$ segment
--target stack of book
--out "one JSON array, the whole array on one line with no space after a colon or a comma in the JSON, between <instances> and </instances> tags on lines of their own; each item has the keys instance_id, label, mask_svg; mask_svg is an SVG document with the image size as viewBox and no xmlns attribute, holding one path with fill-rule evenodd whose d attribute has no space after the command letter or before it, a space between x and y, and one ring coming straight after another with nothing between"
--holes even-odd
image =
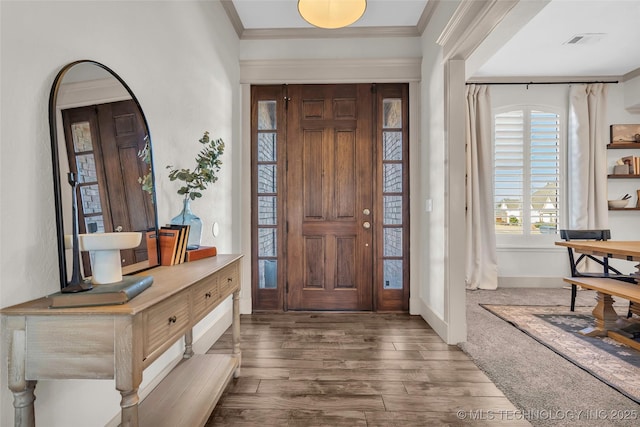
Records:
<instances>
[{"instance_id":1,"label":"stack of book","mask_svg":"<svg viewBox=\"0 0 640 427\"><path fill-rule=\"evenodd\" d=\"M184 263L187 250L187 244L190 226L188 225L168 225L160 228L158 232L158 238L160 246L161 261L160 264L164 266L169 266Z\"/></svg>"},{"instance_id":2,"label":"stack of book","mask_svg":"<svg viewBox=\"0 0 640 427\"><path fill-rule=\"evenodd\" d=\"M626 156L621 158L622 163L626 165L628 165L629 171L628 173L634 175L640 175L640 157L636 156Z\"/></svg>"}]
</instances>

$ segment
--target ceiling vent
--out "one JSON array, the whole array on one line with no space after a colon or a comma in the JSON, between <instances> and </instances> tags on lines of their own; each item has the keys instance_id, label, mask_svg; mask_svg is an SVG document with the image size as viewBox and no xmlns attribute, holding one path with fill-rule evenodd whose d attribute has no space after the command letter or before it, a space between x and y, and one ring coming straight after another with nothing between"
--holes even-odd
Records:
<instances>
[{"instance_id":1,"label":"ceiling vent","mask_svg":"<svg viewBox=\"0 0 640 427\"><path fill-rule=\"evenodd\" d=\"M572 45L579 44L581 45L586 44L593 44L598 42L603 39L607 35L604 33L585 33L583 34L577 34L573 36L567 41L563 44L568 44Z\"/></svg>"}]
</instances>

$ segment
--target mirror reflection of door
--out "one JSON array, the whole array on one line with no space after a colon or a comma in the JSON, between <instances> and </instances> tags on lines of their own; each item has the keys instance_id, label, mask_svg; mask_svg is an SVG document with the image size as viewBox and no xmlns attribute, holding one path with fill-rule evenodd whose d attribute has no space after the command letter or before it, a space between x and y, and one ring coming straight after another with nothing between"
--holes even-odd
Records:
<instances>
[{"instance_id":1,"label":"mirror reflection of door","mask_svg":"<svg viewBox=\"0 0 640 427\"><path fill-rule=\"evenodd\" d=\"M79 183L77 188L79 233L136 231L144 233L155 225L154 212L150 195L144 191L138 181L147 171L148 167L138 154L145 148L146 129L138 108L133 100L122 101L62 110L63 125L70 171L76 174ZM143 237L141 245L133 249L121 250L122 267L142 262L148 259L146 241ZM83 268L85 277L91 274L89 255L83 251Z\"/></svg>"},{"instance_id":2,"label":"mirror reflection of door","mask_svg":"<svg viewBox=\"0 0 640 427\"><path fill-rule=\"evenodd\" d=\"M252 270L252 297L254 310L328 310L407 311L409 298L408 84L380 84L252 86L252 253L254 262Z\"/></svg>"}]
</instances>

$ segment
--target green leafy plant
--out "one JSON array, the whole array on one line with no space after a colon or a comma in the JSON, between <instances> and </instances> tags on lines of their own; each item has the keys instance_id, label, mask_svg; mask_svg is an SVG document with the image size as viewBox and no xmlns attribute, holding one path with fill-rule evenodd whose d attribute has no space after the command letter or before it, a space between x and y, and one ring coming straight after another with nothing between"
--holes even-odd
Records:
<instances>
[{"instance_id":1,"label":"green leafy plant","mask_svg":"<svg viewBox=\"0 0 640 427\"><path fill-rule=\"evenodd\" d=\"M149 143L149 137L147 134L144 138L145 144L144 148L138 152L138 157L142 159L147 166L147 173L141 177L138 178L138 181L141 185L142 189L152 195L153 193L153 183L151 169L151 153Z\"/></svg>"},{"instance_id":2,"label":"green leafy plant","mask_svg":"<svg viewBox=\"0 0 640 427\"><path fill-rule=\"evenodd\" d=\"M184 182L184 185L178 189L177 193L193 200L202 197L202 191L206 189L208 184L215 183L218 179L217 174L221 168L222 162L220 159L224 151L225 145L222 139L211 139L208 131L205 131L203 136L198 142L204 146L196 157L196 165L195 169L177 169L170 165L165 168L170 169L169 176L171 181L179 180Z\"/></svg>"}]
</instances>

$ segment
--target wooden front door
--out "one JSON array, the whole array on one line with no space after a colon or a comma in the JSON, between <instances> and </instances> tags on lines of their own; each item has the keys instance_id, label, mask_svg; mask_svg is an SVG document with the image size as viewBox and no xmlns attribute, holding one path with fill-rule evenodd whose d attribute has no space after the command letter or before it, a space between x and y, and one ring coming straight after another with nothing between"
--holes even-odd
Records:
<instances>
[{"instance_id":1,"label":"wooden front door","mask_svg":"<svg viewBox=\"0 0 640 427\"><path fill-rule=\"evenodd\" d=\"M409 298L408 85L399 83L380 84L296 85L251 86L252 194L252 302L254 310L362 310L407 311Z\"/></svg>"},{"instance_id":2,"label":"wooden front door","mask_svg":"<svg viewBox=\"0 0 640 427\"><path fill-rule=\"evenodd\" d=\"M296 85L288 87L288 111L286 149L286 250L286 296L287 308L293 310L372 310L373 238L372 216L374 199L373 189L374 175L374 139L372 133L372 99L371 84L348 85Z\"/></svg>"}]
</instances>

